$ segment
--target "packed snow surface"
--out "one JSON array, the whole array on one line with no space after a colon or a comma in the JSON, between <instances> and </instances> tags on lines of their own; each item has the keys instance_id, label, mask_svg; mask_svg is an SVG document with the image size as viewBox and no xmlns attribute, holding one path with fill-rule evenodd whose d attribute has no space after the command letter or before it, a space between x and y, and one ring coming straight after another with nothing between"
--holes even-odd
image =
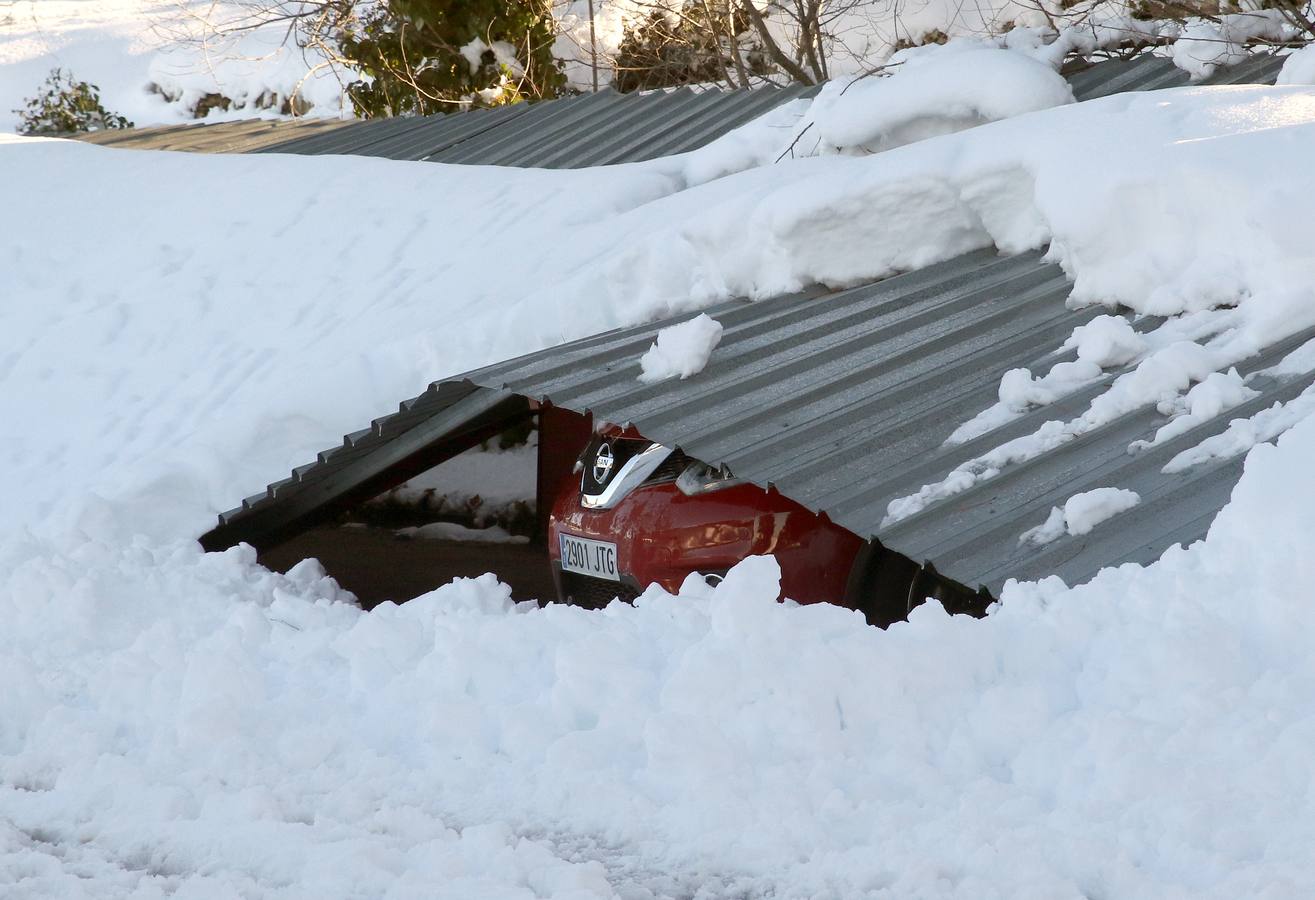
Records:
<instances>
[{"instance_id":1,"label":"packed snow surface","mask_svg":"<svg viewBox=\"0 0 1315 900\"><path fill-rule=\"evenodd\" d=\"M10 227L0 231L0 420L11 424L0 452L0 880L7 896L493 897L1291 897L1313 893L1309 745L1315 734L1309 605L1315 427L1297 401L1239 431L1221 453L1250 451L1243 480L1203 544L1069 588L1055 581L1009 586L986 621L949 618L933 603L884 633L839 608L777 605L774 562L752 559L714 590L697 581L600 612L516 604L493 576L447 585L413 603L364 614L309 562L282 576L259 567L248 549L203 555L193 540L225 509L441 377L569 339L745 296L854 283L992 245L1009 252L1045 245L1074 280L1074 303L1119 303L1164 321L1098 325L1062 352L1107 370L1108 387L1076 421L1058 421L960 474L969 481L1148 403L1184 415L1224 415L1238 392L1226 373L1258 348L1315 323L1315 259L1301 197L1315 194L1315 88L1184 89L1045 109L866 157L830 156L732 168L702 155L592 171L542 172L322 157L200 157L13 139L0 143L0 186ZM1294 372L1315 363L1308 347L1288 357ZM527 223L552 240L518 241Z\"/></svg>"},{"instance_id":2,"label":"packed snow surface","mask_svg":"<svg viewBox=\"0 0 1315 900\"><path fill-rule=\"evenodd\" d=\"M722 324L703 313L689 320L661 329L658 333L654 342L640 359L641 371L637 379L648 384L672 378L685 379L702 371L723 334Z\"/></svg>"}]
</instances>

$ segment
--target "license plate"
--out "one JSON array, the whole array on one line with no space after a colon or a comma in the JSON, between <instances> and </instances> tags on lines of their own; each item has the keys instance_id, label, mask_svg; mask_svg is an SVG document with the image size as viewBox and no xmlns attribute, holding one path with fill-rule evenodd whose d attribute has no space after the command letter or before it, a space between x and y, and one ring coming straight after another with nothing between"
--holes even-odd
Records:
<instances>
[{"instance_id":1,"label":"license plate","mask_svg":"<svg viewBox=\"0 0 1315 900\"><path fill-rule=\"evenodd\" d=\"M559 532L562 570L570 572L616 581L620 580L617 564L617 549L614 543L582 538Z\"/></svg>"}]
</instances>

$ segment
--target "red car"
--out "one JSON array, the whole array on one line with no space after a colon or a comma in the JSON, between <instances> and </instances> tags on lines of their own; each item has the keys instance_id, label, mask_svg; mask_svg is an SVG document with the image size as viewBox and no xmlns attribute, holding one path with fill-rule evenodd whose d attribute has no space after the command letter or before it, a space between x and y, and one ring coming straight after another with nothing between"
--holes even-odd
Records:
<instances>
[{"instance_id":1,"label":"red car","mask_svg":"<svg viewBox=\"0 0 1315 900\"><path fill-rule=\"evenodd\" d=\"M567 602L596 609L617 597L632 601L651 583L675 593L690 572L719 576L748 555L773 554L781 566L783 595L800 602L845 602L851 572L865 542L853 533L826 520L784 496L741 481L627 429L610 428L594 436L556 496L548 522L549 552L559 596Z\"/></svg>"}]
</instances>

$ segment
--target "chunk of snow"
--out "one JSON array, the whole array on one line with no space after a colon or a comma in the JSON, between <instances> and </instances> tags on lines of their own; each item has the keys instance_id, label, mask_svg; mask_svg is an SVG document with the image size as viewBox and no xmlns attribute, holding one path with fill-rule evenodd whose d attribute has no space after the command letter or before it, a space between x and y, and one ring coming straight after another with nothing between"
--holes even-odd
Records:
<instances>
[{"instance_id":1,"label":"chunk of snow","mask_svg":"<svg viewBox=\"0 0 1315 900\"><path fill-rule=\"evenodd\" d=\"M1078 360L1055 363L1044 376L1036 376L1027 368L1010 370L1001 378L997 403L956 428L947 440L947 444L959 444L979 437L1014 420L1033 407L1049 405L1100 379L1106 367L1125 365L1147 352L1148 344L1123 316L1102 315L1076 328L1060 350L1075 350Z\"/></svg>"},{"instance_id":2,"label":"chunk of snow","mask_svg":"<svg viewBox=\"0 0 1315 900\"><path fill-rule=\"evenodd\" d=\"M993 121L1073 102L1071 86L1050 67L1012 50L949 45L898 54L889 64L894 70L889 76L827 82L797 127L789 146L796 155L836 153L875 153L942 134L955 132Z\"/></svg>"},{"instance_id":3,"label":"chunk of snow","mask_svg":"<svg viewBox=\"0 0 1315 900\"><path fill-rule=\"evenodd\" d=\"M721 340L723 329L721 324L706 314L700 314L693 319L661 329L652 345L640 360L641 372L637 379L645 383L653 383L675 377L685 379L703 370L707 363L713 350Z\"/></svg>"},{"instance_id":4,"label":"chunk of snow","mask_svg":"<svg viewBox=\"0 0 1315 900\"><path fill-rule=\"evenodd\" d=\"M1064 535L1077 536L1088 534L1099 524L1136 506L1140 501L1140 495L1131 490L1108 487L1103 487L1080 493L1069 498L1062 507L1053 507L1045 523L1023 532L1018 542L1042 545L1053 541Z\"/></svg>"},{"instance_id":5,"label":"chunk of snow","mask_svg":"<svg viewBox=\"0 0 1315 900\"><path fill-rule=\"evenodd\" d=\"M1148 348L1145 339L1137 333L1128 320L1122 316L1102 315L1075 329L1063 347L1075 349L1078 359L1102 368L1126 365L1144 354Z\"/></svg>"},{"instance_id":6,"label":"chunk of snow","mask_svg":"<svg viewBox=\"0 0 1315 900\"><path fill-rule=\"evenodd\" d=\"M1257 396L1258 392L1248 387L1235 368L1231 368L1226 372L1213 372L1183 395L1161 404L1161 411L1173 416L1170 422L1158 429L1152 440L1134 442L1129 449L1137 451L1160 444L1188 431Z\"/></svg>"}]
</instances>

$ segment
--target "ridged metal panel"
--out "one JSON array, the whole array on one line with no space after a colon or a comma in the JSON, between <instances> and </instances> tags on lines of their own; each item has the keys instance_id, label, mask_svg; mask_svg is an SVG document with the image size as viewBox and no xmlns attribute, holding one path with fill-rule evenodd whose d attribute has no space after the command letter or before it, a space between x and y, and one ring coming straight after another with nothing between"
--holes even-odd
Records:
<instances>
[{"instance_id":1,"label":"ridged metal panel","mask_svg":"<svg viewBox=\"0 0 1315 900\"><path fill-rule=\"evenodd\" d=\"M765 88L748 91L692 90L688 88L623 95L609 90L551 101L442 115L366 121L349 125L336 137L326 134L284 141L260 148L259 152L310 154L347 154L448 163L554 168L571 168L639 161L699 148L783 102L816 93L817 87Z\"/></svg>"},{"instance_id":2,"label":"ridged metal panel","mask_svg":"<svg viewBox=\"0 0 1315 900\"><path fill-rule=\"evenodd\" d=\"M376 156L375 148L382 143L405 133L423 128L426 120L418 118L391 118L387 119L376 119L353 123L350 127L342 129L335 133L324 134L263 148L257 152L277 153L294 153L306 155L329 154Z\"/></svg>"},{"instance_id":3,"label":"ridged metal panel","mask_svg":"<svg viewBox=\"0 0 1315 900\"><path fill-rule=\"evenodd\" d=\"M962 583L997 592L1006 578L1032 579L1054 574L1079 582L1105 565L1153 560L1171 544L1201 538L1241 472L1239 460L1216 461L1173 476L1161 471L1172 455L1227 427L1230 420L1292 397L1310 384L1312 376L1280 381L1257 375L1250 383L1261 396L1154 449L1130 454L1133 441L1150 439L1168 419L1149 405L938 502L902 521L883 526L889 503L939 481L960 465L1011 439L1033 433L1044 421L1074 419L1120 372L1110 372L1098 383L964 444L945 443L955 427L994 402L1001 375L1019 366L1042 372L1073 355L1058 350L1071 331L1101 310L1069 310L1064 303L1070 287L1058 269L1034 253L1007 258L982 250L909 274L833 294L816 291L768 301L728 303L710 311L726 331L704 371L686 380L649 385L638 383L639 360L658 330L687 316L580 340L439 383L347 446L369 447L446 407L432 399L465 384L546 401L614 422L632 422L649 436L785 495ZM1020 536L1073 494L1097 487L1124 487L1140 492L1143 503L1083 537L1067 536L1041 548L1020 544ZM1311 329L1238 366L1245 375L1268 367L1315 333ZM295 485L273 486L252 508L259 508ZM236 510L222 520L241 529L242 513ZM337 460L331 455L320 460L330 473ZM1144 319L1135 327L1152 328L1158 321Z\"/></svg>"},{"instance_id":4,"label":"ridged metal panel","mask_svg":"<svg viewBox=\"0 0 1315 900\"><path fill-rule=\"evenodd\" d=\"M382 143L375 147L374 154L397 160L422 160L434 154L526 114L527 109L523 103L500 108L448 114L440 117L432 117L422 120L423 126Z\"/></svg>"},{"instance_id":5,"label":"ridged metal panel","mask_svg":"<svg viewBox=\"0 0 1315 900\"><path fill-rule=\"evenodd\" d=\"M1155 90L1192 85L1188 72L1176 67L1171 60L1147 51L1129 60L1107 60L1095 63L1088 68L1066 73L1077 100L1084 101L1126 92ZM1204 85L1273 84L1286 58L1282 55L1260 53L1235 66L1220 68L1199 83Z\"/></svg>"},{"instance_id":6,"label":"ridged metal panel","mask_svg":"<svg viewBox=\"0 0 1315 900\"><path fill-rule=\"evenodd\" d=\"M715 94L694 92L687 88L682 88L653 99L636 98L627 109L588 130L564 131L554 140L534 147L526 159L534 159L533 165L546 168L561 168L609 164L634 160L640 155L655 133L661 133L671 124L686 120L693 110L718 99Z\"/></svg>"},{"instance_id":7,"label":"ridged metal panel","mask_svg":"<svg viewBox=\"0 0 1315 900\"><path fill-rule=\"evenodd\" d=\"M814 94L821 88L793 86L775 92L767 89L716 93L693 108L688 117L656 133L643 134L643 145L635 148L631 156L636 162L695 150L772 109L796 99Z\"/></svg>"},{"instance_id":8,"label":"ridged metal panel","mask_svg":"<svg viewBox=\"0 0 1315 900\"><path fill-rule=\"evenodd\" d=\"M561 135L593 127L597 122L610 120L640 101L635 95L618 94L609 90L579 97L534 104L527 116L512 123L506 128L484 133L473 139L431 156L431 161L449 163L503 165L533 165L535 149L547 146Z\"/></svg>"}]
</instances>

